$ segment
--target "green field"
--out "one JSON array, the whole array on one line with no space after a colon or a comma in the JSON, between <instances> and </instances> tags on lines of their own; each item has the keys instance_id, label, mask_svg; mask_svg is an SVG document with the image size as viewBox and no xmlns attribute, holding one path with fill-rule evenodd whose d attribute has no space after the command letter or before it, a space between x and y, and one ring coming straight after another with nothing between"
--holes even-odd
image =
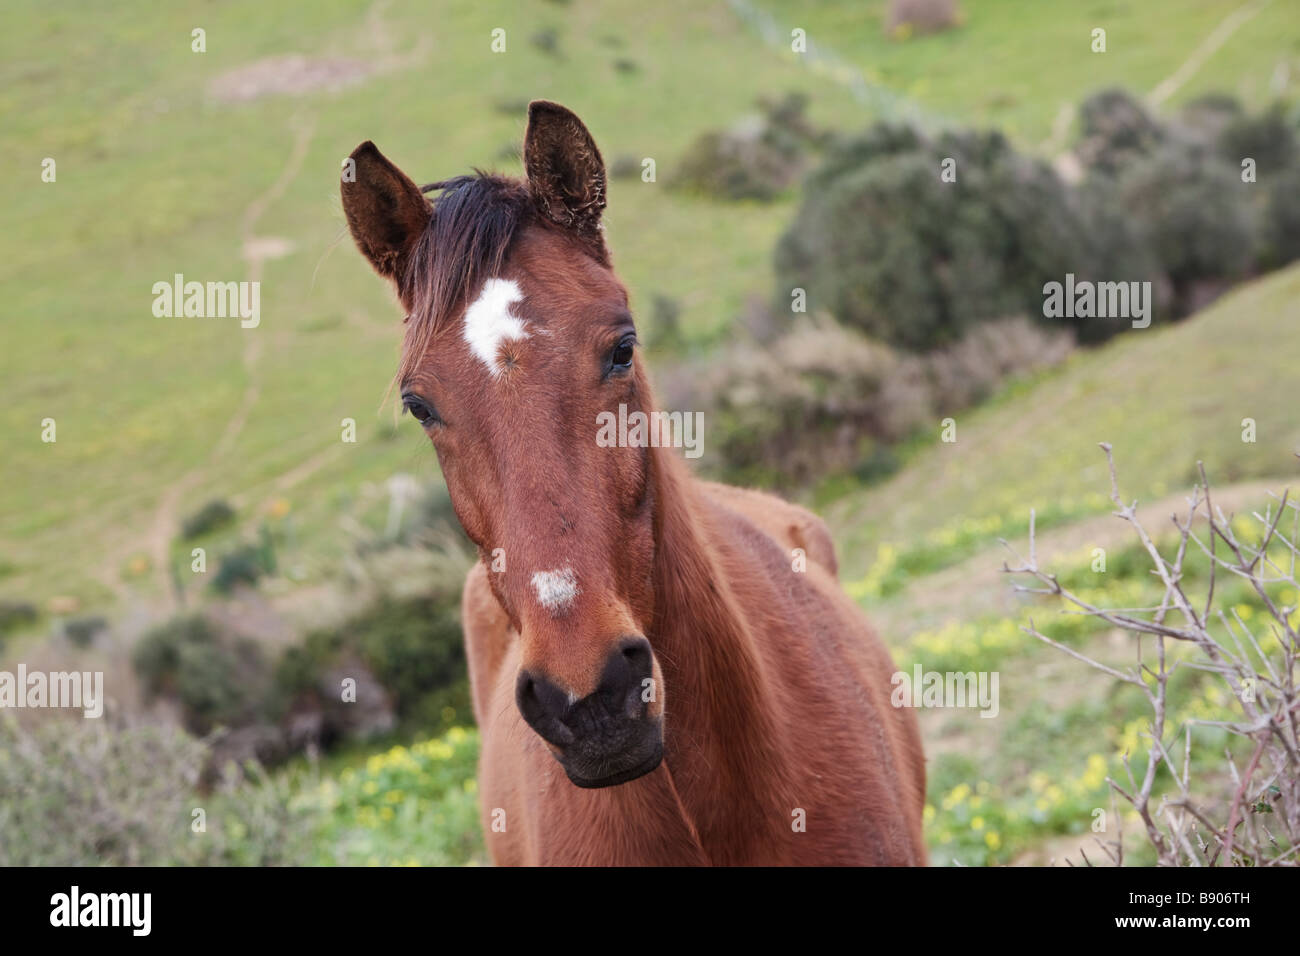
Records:
<instances>
[{"instance_id":1,"label":"green field","mask_svg":"<svg viewBox=\"0 0 1300 956\"><path fill-rule=\"evenodd\" d=\"M432 457L413 428L393 434L391 412L379 408L398 344L397 310L344 235L334 171L357 142L370 137L416 177L428 180L483 166L518 171L501 151L519 142L526 100L546 96L573 105L592 127L607 157L656 158L661 179L694 135L746 115L757 96L804 90L815 122L844 129L871 119L838 76L765 41L757 28L728 5L548 4L493 8L480 4L373 4L326 3L302 12L265 4L234 3L215 8L136 4L58 11L30 2L12 9L3 47L4 145L17 167L0 188L10 217L0 269L6 288L5 344L0 357L0 435L6 470L0 497L0 595L39 602L69 594L87 607L164 590L159 556L182 516L212 497L229 498L253 524L272 503L293 513L306 577L326 578L338 563L337 518L361 485L404 469L433 481ZM1175 70L1234 3L1088 4L1061 12L1027 2L966 4L966 25L948 35L897 42L883 36L879 3L844 10L758 5L776 24L805 28L814 42L928 108L958 120L1003 123L1032 143L1043 137L1059 104L1116 81L1147 89ZM772 242L792 216L794 196L769 205L715 203L634 179L612 183L608 227L618 269L641 307L658 292L682 303L681 324L697 350L724 341L745 295L768 293ZM201 281L247 279L246 238L285 240L286 255L263 261L262 325L247 331L228 319L155 319L150 288L178 272ZM1258 105L1277 62L1298 49L1285 4L1274 3L1249 21L1199 71L1183 92L1227 87ZM371 71L357 86L226 102L216 95L230 71L288 53L352 64ZM1114 22L1108 54L1081 53L1089 23ZM345 416L359 423L356 445L338 440ZM57 182L39 181L44 157L57 160ZM57 420L57 443L41 443L41 421ZM490 33L506 28L507 52L491 53ZM193 28L206 29L207 52L190 52ZM529 41L548 30L557 38L553 54Z\"/></svg>"},{"instance_id":2,"label":"green field","mask_svg":"<svg viewBox=\"0 0 1300 956\"><path fill-rule=\"evenodd\" d=\"M1251 110L1300 92L1300 14L1287 0L1094 0L1066 5L1030 0L965 0L961 27L933 37L889 38L882 27L884 3L691 2L375 3L89 4L63 7L18 0L0 37L0 144L13 161L0 189L10 225L0 238L3 346L0 350L0 600L30 602L47 613L26 637L39 641L53 617L69 613L168 612L171 574L189 562L179 523L213 498L236 506L238 526L201 543L224 549L270 520L286 535L279 591L327 586L339 576L357 528L382 526L385 500L372 491L400 471L437 483L436 463L423 434L383 404L401 333L399 309L347 237L338 198L338 163L368 138L421 183L483 167L516 174L527 100L548 97L574 108L591 128L607 160L654 158L660 181L612 180L607 235L656 369L729 347L745 299L771 293L773 245L796 211L795 190L770 203L726 203L667 189L666 178L695 136L752 114L756 97L804 91L815 125L842 130L866 126L884 100L940 122L1000 126L1025 150L1049 157L1067 144L1075 104L1098 88L1120 85L1145 96L1176 75L1163 111L1209 91L1232 92ZM1008 625L997 537L1022 538L1031 507L1075 560L1109 510L1101 440L1113 443L1126 493L1149 502L1184 494L1203 459L1216 485L1238 488L1243 506L1297 478L1300 265L1243 285L1181 325L1130 331L1034 380L1011 382L988 402L957 417L957 442L911 441L900 472L871 488L835 474L804 494L835 530L845 584L875 619L902 661L912 653L1003 655L1019 703L1000 737L965 717L928 723L936 862L1046 861L1096 798L1098 766L1123 742L1093 734L1099 724L1130 721L1133 708L1086 681L1060 701L1075 672ZM364 814L381 836L358 840L354 818L374 795L316 780L302 791L328 804L322 826L352 848L314 862L404 862L399 824L419 818L420 795L394 801L396 820ZM155 318L151 286L179 272L194 281L262 281L260 326L242 330L237 319ZM681 303L682 352L658 348L647 304L658 294ZM439 781L437 812L470 819L463 753ZM421 862L480 862L479 846L430 839ZM1048 798L1032 770L1078 784ZM791 53L788 35L805 29L816 56ZM404 750L371 772L409 771ZM1107 29L1107 53L1090 52L1092 28ZM506 30L507 52L491 52L493 29ZM40 181L44 158L57 161L57 181ZM206 30L206 53L191 52L193 29ZM356 420L356 443L339 440L345 418ZM41 441L45 418L57 421L57 442ZM952 795L977 773L987 789ZM1256 421L1257 442L1242 442L1244 418ZM248 98L230 99L242 74ZM1000 809L970 808L973 795Z\"/></svg>"}]
</instances>

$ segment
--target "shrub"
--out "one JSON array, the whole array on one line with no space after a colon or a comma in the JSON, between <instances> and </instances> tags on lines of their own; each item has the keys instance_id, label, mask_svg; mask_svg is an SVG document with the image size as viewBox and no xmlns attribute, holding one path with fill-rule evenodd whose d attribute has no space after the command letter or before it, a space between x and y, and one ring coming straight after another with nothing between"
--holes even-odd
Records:
<instances>
[{"instance_id":1,"label":"shrub","mask_svg":"<svg viewBox=\"0 0 1300 956\"><path fill-rule=\"evenodd\" d=\"M63 629L65 635L72 644L83 648L89 646L97 634L107 629L108 621L103 616L88 616L90 617L72 618L64 622Z\"/></svg>"},{"instance_id":2,"label":"shrub","mask_svg":"<svg viewBox=\"0 0 1300 956\"><path fill-rule=\"evenodd\" d=\"M738 124L729 130L705 132L691 144L669 181L673 188L687 189L718 198L734 200L748 199L769 200L794 184L803 169L806 149L816 137L803 115L807 100L801 94L790 94L779 102L760 101L761 115Z\"/></svg>"},{"instance_id":3,"label":"shrub","mask_svg":"<svg viewBox=\"0 0 1300 956\"><path fill-rule=\"evenodd\" d=\"M1220 93L1209 93L1189 102L1179 111L1177 123L1184 135L1204 144L1213 144L1217 142L1227 127L1243 115L1244 110L1239 101L1231 95Z\"/></svg>"},{"instance_id":4,"label":"shrub","mask_svg":"<svg viewBox=\"0 0 1300 956\"><path fill-rule=\"evenodd\" d=\"M822 169L810 176L796 220L778 243L775 266L781 289L806 288L812 308L828 310L843 323L887 343L917 352L955 342L978 322L1015 314L1041 315L1045 278L1090 272L1081 215L1065 186L1047 165L1019 156L999 133L945 133L931 141L914 130L885 126L830 145ZM939 181L943 160L956 160L956 182Z\"/></svg>"},{"instance_id":5,"label":"shrub","mask_svg":"<svg viewBox=\"0 0 1300 956\"><path fill-rule=\"evenodd\" d=\"M230 524L236 518L236 512L226 501L217 499L210 501L182 522L182 537L186 540L195 538Z\"/></svg>"},{"instance_id":6,"label":"shrub","mask_svg":"<svg viewBox=\"0 0 1300 956\"><path fill-rule=\"evenodd\" d=\"M1067 330L1050 330L1021 317L980 324L953 346L927 354L921 364L929 385L930 402L936 414L954 413L984 400L1007 378L1057 365L1067 357L1073 346L1073 335Z\"/></svg>"},{"instance_id":7,"label":"shrub","mask_svg":"<svg viewBox=\"0 0 1300 956\"><path fill-rule=\"evenodd\" d=\"M30 602L20 601L0 600L0 634L4 633L35 622L38 616L38 612L36 606Z\"/></svg>"},{"instance_id":8,"label":"shrub","mask_svg":"<svg viewBox=\"0 0 1300 956\"><path fill-rule=\"evenodd\" d=\"M55 865L62 866L157 864L188 829L186 798L196 781L204 752L202 745L179 730L144 726L114 733L104 720L45 720L26 730L10 717L0 718L0 808L0 864L7 866Z\"/></svg>"},{"instance_id":9,"label":"shrub","mask_svg":"<svg viewBox=\"0 0 1300 956\"><path fill-rule=\"evenodd\" d=\"M1105 779L1114 795L1130 804L1160 865L1233 866L1294 865L1300 822L1300 764L1292 717L1300 705L1294 670L1300 643L1297 628L1295 556L1300 545L1300 510L1283 496L1245 522L1230 520L1214 507L1203 471L1185 513L1173 516L1177 532L1172 545L1156 543L1120 493L1110 446L1103 444L1111 472L1111 497L1117 515L1129 523L1164 595L1158 600L1119 601L1109 595L1082 594L1036 565L1033 521L1029 529L1029 558L1004 569L1031 581L1017 589L1058 601L1077 619L1112 628L1134 640L1138 665L1122 670L1103 664L1043 633L1031 621L1025 631L1142 694L1151 716L1124 730L1124 772ZM1102 846L1112 863L1121 866L1125 858L1124 831ZM1209 682L1201 700L1184 701L1186 686ZM1221 771L1207 770L1207 761L1223 757L1228 765Z\"/></svg>"},{"instance_id":10,"label":"shrub","mask_svg":"<svg viewBox=\"0 0 1300 956\"><path fill-rule=\"evenodd\" d=\"M988 395L1004 378L1061 362L1071 349L1072 337L1068 331L1046 329L1022 317L984 324L953 345L919 357L898 352L824 318L806 317L768 344L752 343L733 348L686 374L665 393L679 407L709 407L706 445L719 473L735 481L765 485L801 484L827 469L851 469L864 481L881 479L899 467L898 455L888 447L944 413L954 412Z\"/></svg>"},{"instance_id":11,"label":"shrub","mask_svg":"<svg viewBox=\"0 0 1300 956\"><path fill-rule=\"evenodd\" d=\"M1087 251L1088 274L1083 277L1100 281L1123 282L1152 282L1153 322L1163 321L1171 316L1172 287L1141 220L1125 205L1125 200L1110 178L1094 176L1084 181L1077 189L1077 203ZM1070 320L1078 341L1086 345L1100 343L1131 326L1131 318L1121 316L1093 317Z\"/></svg>"},{"instance_id":12,"label":"shrub","mask_svg":"<svg viewBox=\"0 0 1300 956\"><path fill-rule=\"evenodd\" d=\"M369 671L392 699L398 718L424 731L438 730L471 717L467 672L459 615L459 589L401 599L386 597L339 627L312 632L300 646L287 650L276 667L275 680L283 699L315 702L315 706L338 699L338 686L325 678L338 672L349 672L349 662L354 662ZM325 717L335 731L343 729L336 723L327 706Z\"/></svg>"},{"instance_id":13,"label":"shrub","mask_svg":"<svg viewBox=\"0 0 1300 956\"><path fill-rule=\"evenodd\" d=\"M253 586L263 575L274 574L277 566L274 545L268 528L263 524L260 534L260 541L255 544L244 544L221 557L218 569L211 584L218 592L229 593L240 585Z\"/></svg>"},{"instance_id":14,"label":"shrub","mask_svg":"<svg viewBox=\"0 0 1300 956\"><path fill-rule=\"evenodd\" d=\"M1263 214L1264 224L1260 247L1261 263L1272 268L1277 268L1300 258L1300 163L1272 179L1268 186L1266 209Z\"/></svg>"},{"instance_id":15,"label":"shrub","mask_svg":"<svg viewBox=\"0 0 1300 956\"><path fill-rule=\"evenodd\" d=\"M747 482L769 484L782 477L802 482L827 467L848 465L856 456L856 445L861 435L884 430L884 424L876 418L879 408L877 398L889 368L898 360L890 351L830 322L805 321L771 349L752 346L731 351L725 361L710 364L700 385L702 394L713 396L708 440L734 476Z\"/></svg>"},{"instance_id":16,"label":"shrub","mask_svg":"<svg viewBox=\"0 0 1300 956\"><path fill-rule=\"evenodd\" d=\"M270 705L270 684L262 654L257 644L245 639L223 639L204 617L186 616L174 619L146 633L132 651L132 664L148 696L173 698L181 705L186 728L202 735L217 726L240 726L263 718Z\"/></svg>"},{"instance_id":17,"label":"shrub","mask_svg":"<svg viewBox=\"0 0 1300 956\"><path fill-rule=\"evenodd\" d=\"M1229 97L1206 97L1184 111L1181 121L1162 125L1125 91L1107 90L1090 97L1081 107L1077 157L1086 174L1077 188L1061 180L1049 166L1017 153L999 133L956 130L932 135L905 124L877 124L857 135L829 137L820 166L808 176L797 217L778 242L774 258L782 308L791 289L805 289L809 305L878 340L916 353L953 344L982 322L1009 315L1042 316L1044 284L1072 274L1077 282L1151 282L1157 322L1188 315L1262 263L1279 266L1300 254L1300 218L1293 171L1300 162L1294 125L1278 108L1251 118ZM1081 343L1097 343L1129 327L1130 316L1061 319ZM1259 185L1241 183L1240 159L1250 153L1262 165Z\"/></svg>"},{"instance_id":18,"label":"shrub","mask_svg":"<svg viewBox=\"0 0 1300 956\"><path fill-rule=\"evenodd\" d=\"M1208 149L1170 144L1130 166L1118 180L1118 198L1122 208L1137 221L1140 238L1172 282L1176 308L1181 315L1197 307L1196 284L1209 281L1225 284L1242 276L1254 265L1256 225L1248 200L1250 186L1245 184Z\"/></svg>"},{"instance_id":19,"label":"shrub","mask_svg":"<svg viewBox=\"0 0 1300 956\"><path fill-rule=\"evenodd\" d=\"M208 754L205 744L177 728L142 725L116 726L106 720L43 720L28 729L7 716L0 719L0 841L0 866L273 865L308 862L318 843L314 827L319 817L291 797L287 779L272 779L254 770L241 785L199 795L195 789ZM195 831L195 809L203 809L205 829Z\"/></svg>"},{"instance_id":20,"label":"shrub","mask_svg":"<svg viewBox=\"0 0 1300 956\"><path fill-rule=\"evenodd\" d=\"M1241 161L1248 157L1255 160L1257 176L1262 180L1292 169L1297 161L1297 146L1295 130L1286 118L1279 104L1255 116L1239 115L1229 121L1217 139L1218 152L1228 166L1240 170Z\"/></svg>"},{"instance_id":21,"label":"shrub","mask_svg":"<svg viewBox=\"0 0 1300 956\"><path fill-rule=\"evenodd\" d=\"M1153 118L1139 101L1125 90L1107 89L1091 96L1079 106L1080 139L1074 150L1083 166L1091 173L1112 176L1121 172L1134 162L1150 155L1167 140L1168 134L1164 127Z\"/></svg>"}]
</instances>

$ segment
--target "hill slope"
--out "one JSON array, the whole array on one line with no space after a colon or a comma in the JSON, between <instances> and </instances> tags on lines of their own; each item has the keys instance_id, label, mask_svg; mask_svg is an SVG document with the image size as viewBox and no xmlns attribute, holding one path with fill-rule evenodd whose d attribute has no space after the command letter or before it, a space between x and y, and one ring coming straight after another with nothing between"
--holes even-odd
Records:
<instances>
[{"instance_id":1,"label":"hill slope","mask_svg":"<svg viewBox=\"0 0 1300 956\"><path fill-rule=\"evenodd\" d=\"M887 483L846 495L823 510L832 528L837 528L843 579L852 582L876 563L883 543L905 554L948 549L954 557L992 544L1026 525L1030 507L1048 524L1059 524L1108 512L1109 478L1097 442L1111 442L1126 496L1148 500L1191 489L1197 460L1204 461L1212 481L1221 485L1253 478L1294 478L1300 471L1300 405L1296 400L1297 373L1300 368L1300 264L1237 288L1207 309L1179 324L1125 332L1100 349L1075 354L1065 367L1039 380L1011 387L994 401L956 418L956 442L940 442L940 423L934 425L934 441ZM1243 441L1243 419L1255 421L1255 442ZM928 567L942 562L935 558L920 562Z\"/></svg>"}]
</instances>

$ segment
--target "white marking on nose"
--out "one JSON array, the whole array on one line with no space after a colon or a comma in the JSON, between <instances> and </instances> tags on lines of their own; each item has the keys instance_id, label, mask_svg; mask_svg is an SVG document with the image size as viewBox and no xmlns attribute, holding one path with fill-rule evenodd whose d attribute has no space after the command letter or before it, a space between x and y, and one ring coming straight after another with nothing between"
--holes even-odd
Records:
<instances>
[{"instance_id":1,"label":"white marking on nose","mask_svg":"<svg viewBox=\"0 0 1300 956\"><path fill-rule=\"evenodd\" d=\"M569 609L580 592L575 573L571 567L549 571L534 572L530 581L542 606L553 613L563 613Z\"/></svg>"},{"instance_id":2,"label":"white marking on nose","mask_svg":"<svg viewBox=\"0 0 1300 956\"><path fill-rule=\"evenodd\" d=\"M517 282L493 277L486 281L478 297L465 311L462 334L474 355L485 364L494 377L500 375L503 369L499 359L500 348L505 341L529 338L524 321L510 313L510 305L524 298Z\"/></svg>"}]
</instances>

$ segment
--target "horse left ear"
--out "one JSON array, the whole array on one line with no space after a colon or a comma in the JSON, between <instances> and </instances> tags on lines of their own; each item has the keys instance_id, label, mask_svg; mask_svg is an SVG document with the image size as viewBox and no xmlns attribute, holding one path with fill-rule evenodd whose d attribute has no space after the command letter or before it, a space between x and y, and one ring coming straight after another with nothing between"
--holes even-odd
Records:
<instances>
[{"instance_id":1,"label":"horse left ear","mask_svg":"<svg viewBox=\"0 0 1300 956\"><path fill-rule=\"evenodd\" d=\"M341 177L342 203L350 231L358 247L379 274L401 284L413 246L423 232L431 215L431 207L418 186L379 151L371 141L365 141L349 157L350 167L344 167L352 174Z\"/></svg>"},{"instance_id":2,"label":"horse left ear","mask_svg":"<svg viewBox=\"0 0 1300 956\"><path fill-rule=\"evenodd\" d=\"M606 173L602 157L588 129L572 111L554 102L538 100L531 103L524 147L524 162L529 186L539 211L548 219L574 232L597 253L598 258L605 259L604 241L600 226L601 214L606 205Z\"/></svg>"}]
</instances>

